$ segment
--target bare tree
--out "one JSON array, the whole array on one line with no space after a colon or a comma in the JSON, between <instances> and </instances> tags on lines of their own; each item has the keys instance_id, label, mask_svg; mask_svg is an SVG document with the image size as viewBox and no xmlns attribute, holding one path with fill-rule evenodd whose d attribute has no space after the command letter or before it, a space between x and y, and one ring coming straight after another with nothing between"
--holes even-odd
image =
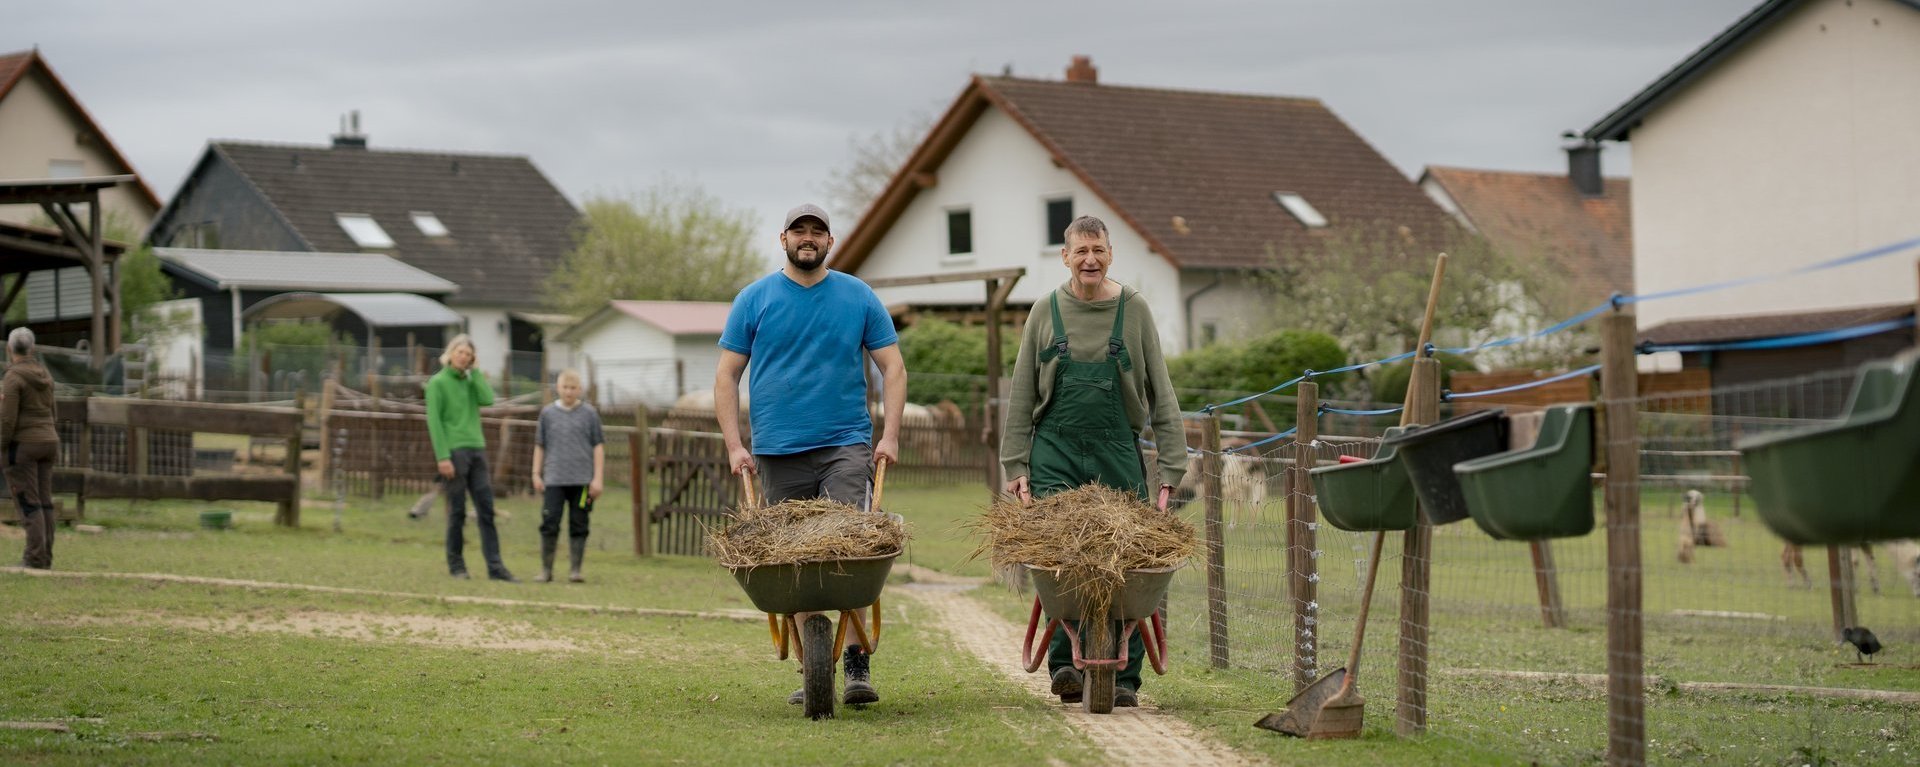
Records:
<instances>
[{"instance_id":1,"label":"bare tree","mask_svg":"<svg viewBox=\"0 0 1920 767\"><path fill-rule=\"evenodd\" d=\"M892 127L869 134L852 136L848 138L849 161L831 170L822 190L831 210L837 215L860 217L885 188L890 179L906 161L931 128L934 120L930 111L917 110L904 117Z\"/></svg>"}]
</instances>

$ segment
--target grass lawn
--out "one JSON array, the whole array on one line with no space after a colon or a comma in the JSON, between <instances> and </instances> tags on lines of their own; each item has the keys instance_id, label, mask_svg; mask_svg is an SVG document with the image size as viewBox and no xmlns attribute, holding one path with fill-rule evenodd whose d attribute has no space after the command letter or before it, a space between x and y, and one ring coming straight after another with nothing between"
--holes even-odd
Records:
<instances>
[{"instance_id":1,"label":"grass lawn","mask_svg":"<svg viewBox=\"0 0 1920 767\"><path fill-rule=\"evenodd\" d=\"M452 604L433 597L461 595L614 607L704 610L751 608L726 572L699 557L634 558L627 496L615 490L599 502L584 584L506 584L448 579L443 556L444 511L418 522L404 515L414 498L350 499L337 518L330 502L310 500L296 531L272 526L272 505L234 503L236 530L199 530L201 503L96 501L87 514L105 533L59 532L55 566L70 571L157 572L343 587L382 593L323 593L116 579L69 579L0 574L10 616L0 629L0 721L68 720L71 734L0 729L0 763L516 763L537 762L967 764L1099 761L1099 756L1040 701L997 679L925 622L911 598L889 599L886 644L875 665L884 703L825 723L806 722L783 698L798 683L792 662L774 661L762 623L568 610L536 605ZM1224 671L1207 668L1203 570L1184 571L1171 598L1173 655L1168 676L1147 678L1148 699L1226 743L1277 762L1333 765L1587 763L1605 750L1606 698L1601 687L1491 675L1500 671L1604 672L1604 548L1597 535L1555 544L1572 628L1540 628L1525 546L1490 541L1466 524L1443 528L1436 543L1429 736L1407 740L1392 736L1399 542L1390 539L1363 665L1368 730L1361 741L1307 744L1250 726L1288 700L1291 628L1272 525L1236 528L1227 547L1233 663ZM1920 707L1762 692L1684 692L1676 682L1719 681L1920 691L1914 653L1920 613L1898 579L1881 596L1861 595L1861 615L1891 640L1879 668L1854 667L1817 629L1825 619L1824 554L1806 552L1816 589L1787 589L1780 582L1777 547L1752 518L1715 506L1733 544L1678 566L1663 497L1649 491L1644 529L1648 672L1648 754L1655 762L1910 764L1920 759ZM988 500L983 486L889 485L885 504L912 524L914 538L903 561L946 572L985 575L964 526ZM1357 602L1357 575L1345 562L1364 537L1322 528L1322 670L1343 664ZM504 559L524 579L537 571L537 507L532 497L501 499ZM1006 618L1024 623L1031 599L993 585L973 592ZM1756 612L1785 620L1675 617L1683 609ZM469 529L468 567L481 573L477 541Z\"/></svg>"}]
</instances>

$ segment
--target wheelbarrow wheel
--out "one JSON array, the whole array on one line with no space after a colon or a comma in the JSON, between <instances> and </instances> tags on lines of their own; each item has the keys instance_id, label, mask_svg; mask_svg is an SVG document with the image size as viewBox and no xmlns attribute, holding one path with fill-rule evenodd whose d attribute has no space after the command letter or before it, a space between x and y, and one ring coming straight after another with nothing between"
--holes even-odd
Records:
<instances>
[{"instance_id":1,"label":"wheelbarrow wheel","mask_svg":"<svg viewBox=\"0 0 1920 767\"><path fill-rule=\"evenodd\" d=\"M1095 714L1109 714L1113 709L1117 666L1109 664L1089 665L1083 672L1082 706L1085 712ZM1084 659L1089 661L1117 659L1118 655L1117 637L1111 621L1083 619L1080 623Z\"/></svg>"},{"instance_id":2,"label":"wheelbarrow wheel","mask_svg":"<svg viewBox=\"0 0 1920 767\"><path fill-rule=\"evenodd\" d=\"M834 633L832 621L824 615L814 615L807 618L801 630L804 713L810 719L832 718L834 714Z\"/></svg>"}]
</instances>

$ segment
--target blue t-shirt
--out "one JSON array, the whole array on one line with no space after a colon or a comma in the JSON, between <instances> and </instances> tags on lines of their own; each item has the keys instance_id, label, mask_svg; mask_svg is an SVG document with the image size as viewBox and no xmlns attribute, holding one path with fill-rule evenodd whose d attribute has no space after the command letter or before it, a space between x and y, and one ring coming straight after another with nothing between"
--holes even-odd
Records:
<instances>
[{"instance_id":1,"label":"blue t-shirt","mask_svg":"<svg viewBox=\"0 0 1920 767\"><path fill-rule=\"evenodd\" d=\"M899 341L887 311L870 288L856 277L829 270L825 279L808 289L800 286L779 270L746 286L734 300L718 346L747 356L753 453L763 455L786 455L827 447L870 443L873 426L866 410L865 351L893 346Z\"/></svg>"}]
</instances>

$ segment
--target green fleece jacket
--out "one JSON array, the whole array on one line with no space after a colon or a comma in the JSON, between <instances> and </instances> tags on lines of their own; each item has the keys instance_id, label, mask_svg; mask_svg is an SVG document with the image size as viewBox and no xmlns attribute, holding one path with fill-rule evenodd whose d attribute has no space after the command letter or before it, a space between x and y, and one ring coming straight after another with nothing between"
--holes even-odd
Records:
<instances>
[{"instance_id":1,"label":"green fleece jacket","mask_svg":"<svg viewBox=\"0 0 1920 767\"><path fill-rule=\"evenodd\" d=\"M1122 334L1132 366L1121 372L1123 398L1130 428L1137 433L1150 425L1158 453L1159 484L1178 486L1188 467L1184 426L1159 343L1157 328L1148 305L1133 288L1122 286L1122 297L1126 300L1125 323ZM1027 319L1011 381L1000 458L1006 478L1030 475L1030 458L1035 424L1051 400L1058 360L1040 364L1038 356L1051 342L1054 332L1048 295L1037 299ZM1119 299L1087 302L1075 297L1067 283L1055 289L1074 361L1097 362L1104 359Z\"/></svg>"},{"instance_id":2,"label":"green fleece jacket","mask_svg":"<svg viewBox=\"0 0 1920 767\"><path fill-rule=\"evenodd\" d=\"M476 369L464 374L449 365L430 378L426 388L427 420L436 460L448 460L453 449L486 447L480 419L479 408L494 403L493 392L482 373Z\"/></svg>"}]
</instances>

